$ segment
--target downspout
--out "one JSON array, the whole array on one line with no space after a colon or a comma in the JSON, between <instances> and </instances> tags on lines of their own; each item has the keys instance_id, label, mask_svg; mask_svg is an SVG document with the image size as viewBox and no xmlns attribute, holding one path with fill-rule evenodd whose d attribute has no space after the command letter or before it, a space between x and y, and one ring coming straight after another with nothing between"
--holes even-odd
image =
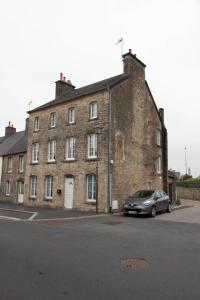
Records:
<instances>
[{"instance_id":1,"label":"downspout","mask_svg":"<svg viewBox=\"0 0 200 300\"><path fill-rule=\"evenodd\" d=\"M111 90L108 85L107 90L109 94L108 111L108 201L107 205L108 209L108 212L112 212L112 181L111 164L111 156L112 152L111 147L112 139L111 141L112 129L112 99Z\"/></svg>"}]
</instances>

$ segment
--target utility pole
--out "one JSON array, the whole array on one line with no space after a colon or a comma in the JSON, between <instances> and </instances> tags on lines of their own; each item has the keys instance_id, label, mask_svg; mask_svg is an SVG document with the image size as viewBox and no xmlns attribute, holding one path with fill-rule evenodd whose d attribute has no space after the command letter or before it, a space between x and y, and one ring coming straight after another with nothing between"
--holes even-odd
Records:
<instances>
[{"instance_id":1,"label":"utility pole","mask_svg":"<svg viewBox=\"0 0 200 300\"><path fill-rule=\"evenodd\" d=\"M187 168L187 148L185 146L184 150L185 148L185 166L186 176L188 171Z\"/></svg>"}]
</instances>

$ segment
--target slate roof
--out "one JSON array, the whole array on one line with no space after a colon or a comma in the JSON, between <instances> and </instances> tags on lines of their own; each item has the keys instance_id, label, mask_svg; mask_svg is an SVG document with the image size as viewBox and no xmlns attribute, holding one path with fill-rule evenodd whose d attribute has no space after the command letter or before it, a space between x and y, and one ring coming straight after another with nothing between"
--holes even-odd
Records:
<instances>
[{"instance_id":1,"label":"slate roof","mask_svg":"<svg viewBox=\"0 0 200 300\"><path fill-rule=\"evenodd\" d=\"M1 136L1 140L2 138L5 140L1 143L0 144L0 154L1 156L6 155L21 153L28 151L27 150L27 135L25 131L20 131L6 138Z\"/></svg>"},{"instance_id":2,"label":"slate roof","mask_svg":"<svg viewBox=\"0 0 200 300\"><path fill-rule=\"evenodd\" d=\"M103 90L107 88L111 88L117 84L127 79L128 77L129 76L124 76L124 74L122 74L115 76L92 84L76 89L75 89L60 97L44 104L28 112L30 113L36 111L53 106L64 102L72 100L79 97L84 96L89 94L94 93L98 91Z\"/></svg>"}]
</instances>

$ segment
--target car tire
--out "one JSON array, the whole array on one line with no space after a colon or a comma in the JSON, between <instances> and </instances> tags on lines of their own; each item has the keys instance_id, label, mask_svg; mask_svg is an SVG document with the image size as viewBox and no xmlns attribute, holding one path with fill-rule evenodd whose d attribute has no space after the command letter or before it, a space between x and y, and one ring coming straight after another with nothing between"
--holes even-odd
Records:
<instances>
[{"instance_id":1,"label":"car tire","mask_svg":"<svg viewBox=\"0 0 200 300\"><path fill-rule=\"evenodd\" d=\"M151 215L150 213L151 217L155 217L156 215L156 207L154 206L152 206L151 211Z\"/></svg>"},{"instance_id":2,"label":"car tire","mask_svg":"<svg viewBox=\"0 0 200 300\"><path fill-rule=\"evenodd\" d=\"M166 211L167 213L171 213L172 209L171 203L169 203Z\"/></svg>"}]
</instances>

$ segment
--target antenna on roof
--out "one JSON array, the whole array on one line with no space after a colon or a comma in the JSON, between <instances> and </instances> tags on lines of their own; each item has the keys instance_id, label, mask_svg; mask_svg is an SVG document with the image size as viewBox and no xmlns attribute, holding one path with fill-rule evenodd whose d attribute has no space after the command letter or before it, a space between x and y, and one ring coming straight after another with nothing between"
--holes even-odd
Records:
<instances>
[{"instance_id":1,"label":"antenna on roof","mask_svg":"<svg viewBox=\"0 0 200 300\"><path fill-rule=\"evenodd\" d=\"M30 107L32 103L32 101L29 101L28 104L29 110L30 112Z\"/></svg>"},{"instance_id":2,"label":"antenna on roof","mask_svg":"<svg viewBox=\"0 0 200 300\"><path fill-rule=\"evenodd\" d=\"M120 37L116 43L116 45L121 44L121 57L123 54L123 52L124 40L122 36L121 39Z\"/></svg>"}]
</instances>

